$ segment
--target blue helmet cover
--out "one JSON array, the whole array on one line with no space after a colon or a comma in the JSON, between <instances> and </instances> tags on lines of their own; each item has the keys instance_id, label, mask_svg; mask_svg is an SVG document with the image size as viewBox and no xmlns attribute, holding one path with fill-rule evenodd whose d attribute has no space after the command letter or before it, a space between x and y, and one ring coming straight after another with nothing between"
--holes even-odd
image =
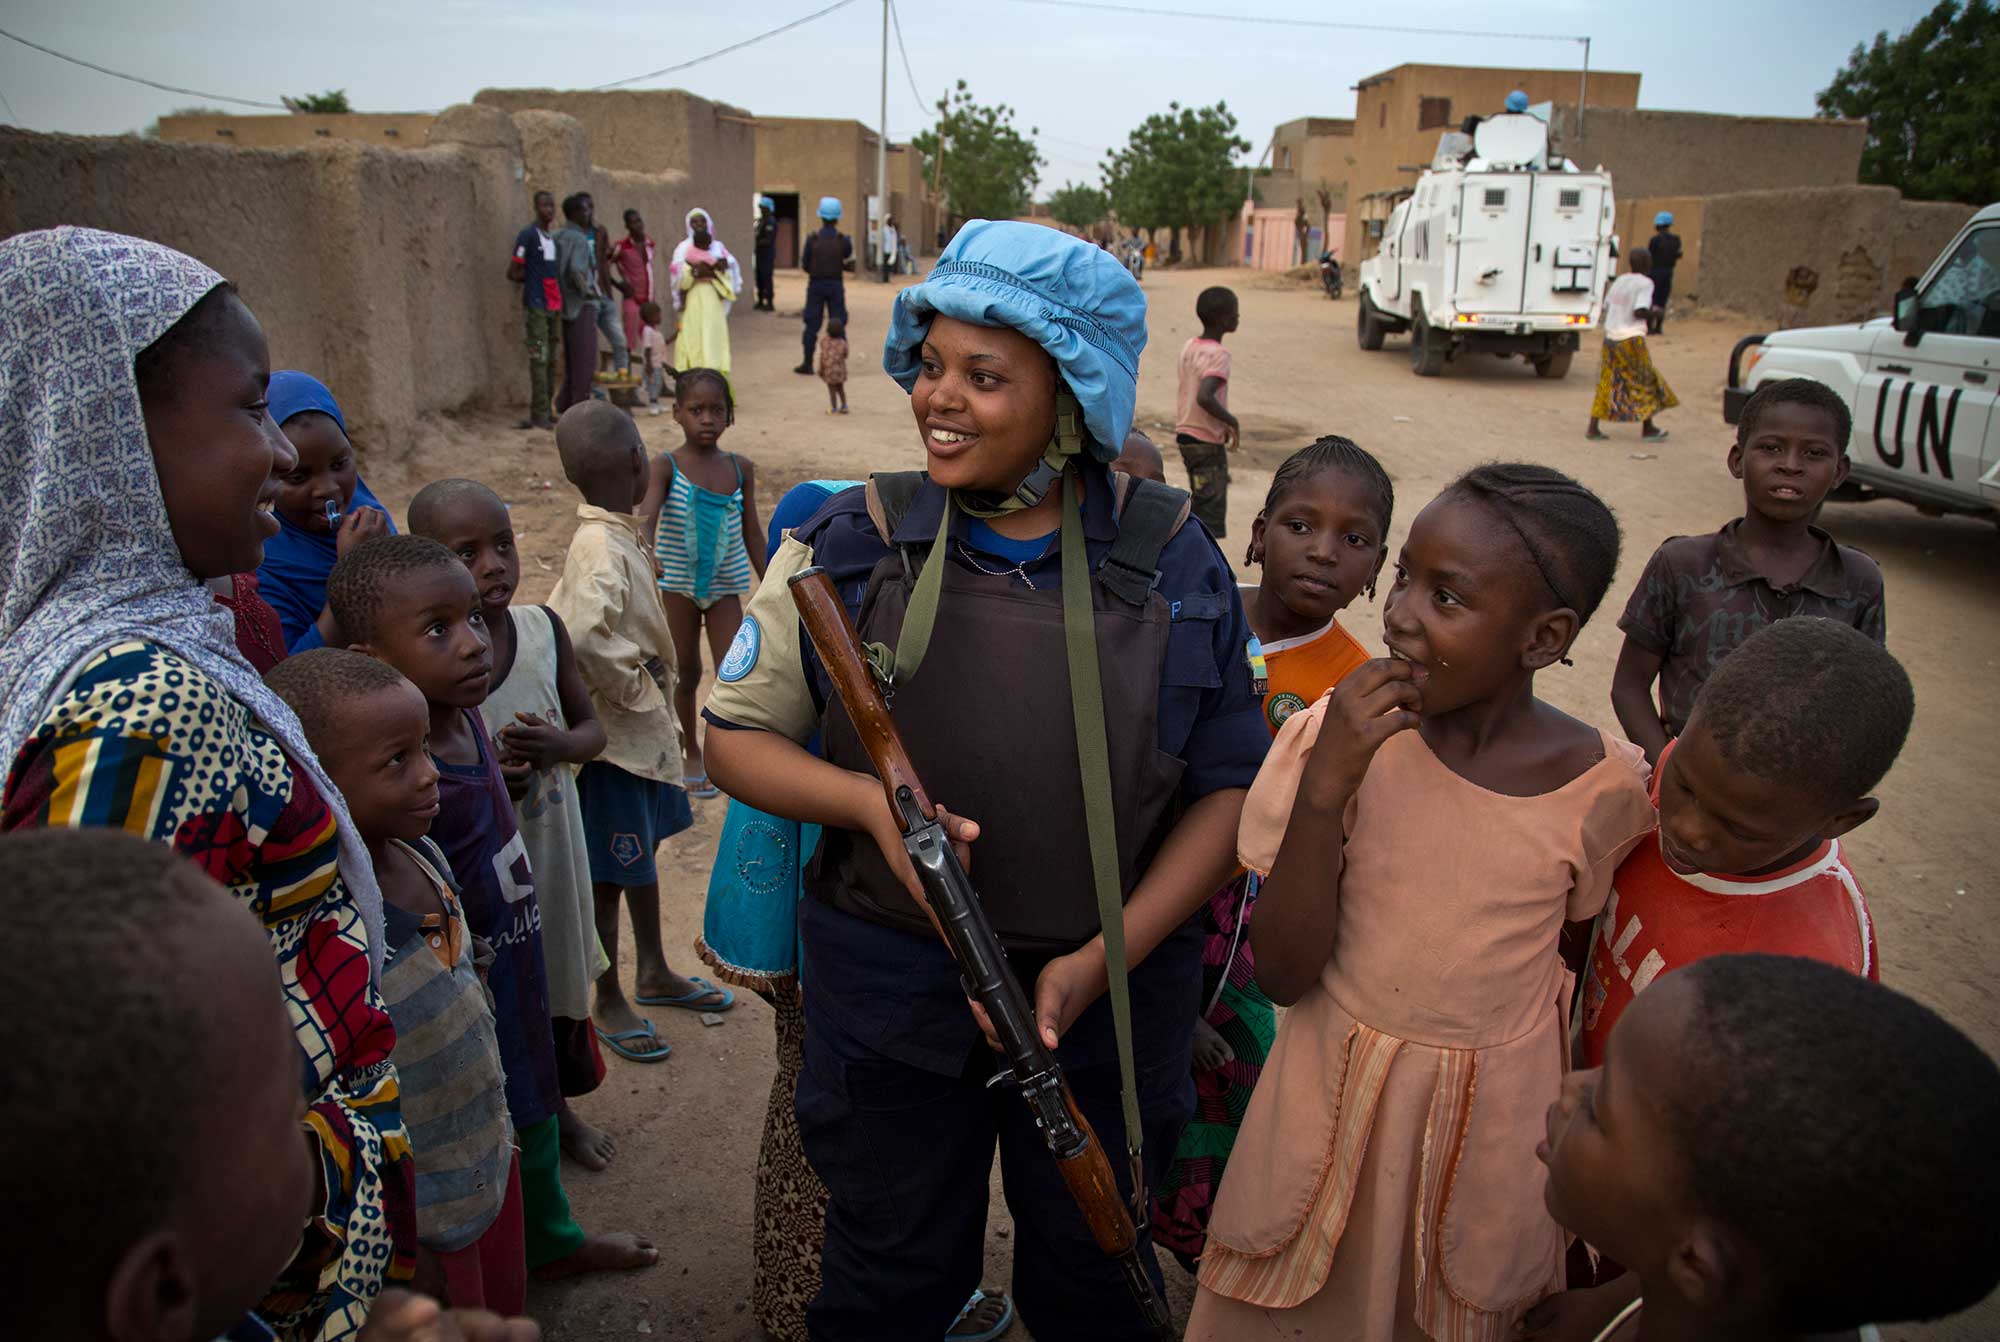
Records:
<instances>
[{"instance_id":1,"label":"blue helmet cover","mask_svg":"<svg viewBox=\"0 0 2000 1342\"><path fill-rule=\"evenodd\" d=\"M980 326L1013 328L1048 351L1081 406L1093 456L1107 463L1118 455L1133 420L1139 357L1146 344L1146 298L1124 264L1094 244L1038 224L975 220L965 223L922 283L903 289L896 297L884 350L884 369L907 392L913 388L921 369L921 348L933 316L942 315Z\"/></svg>"}]
</instances>

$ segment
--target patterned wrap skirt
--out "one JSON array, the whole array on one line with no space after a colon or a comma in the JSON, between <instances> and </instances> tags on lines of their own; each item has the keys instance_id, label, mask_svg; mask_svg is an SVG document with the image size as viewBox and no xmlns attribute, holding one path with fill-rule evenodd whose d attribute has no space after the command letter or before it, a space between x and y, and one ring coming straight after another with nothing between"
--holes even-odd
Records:
<instances>
[{"instance_id":1,"label":"patterned wrap skirt","mask_svg":"<svg viewBox=\"0 0 2000 1342\"><path fill-rule=\"evenodd\" d=\"M1592 419L1622 422L1643 421L1680 403L1653 363L1642 335L1603 343L1598 381L1591 411Z\"/></svg>"}]
</instances>

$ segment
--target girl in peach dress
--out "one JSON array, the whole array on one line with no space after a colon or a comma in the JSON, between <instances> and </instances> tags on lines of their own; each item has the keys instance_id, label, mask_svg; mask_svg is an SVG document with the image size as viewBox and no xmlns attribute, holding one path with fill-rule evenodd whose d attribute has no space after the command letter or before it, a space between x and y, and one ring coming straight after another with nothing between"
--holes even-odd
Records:
<instances>
[{"instance_id":1,"label":"girl in peach dress","mask_svg":"<svg viewBox=\"0 0 2000 1342\"><path fill-rule=\"evenodd\" d=\"M1564 1235L1545 1210L1535 1145L1565 1069L1569 975L1556 949L1563 922L1591 919L1604 903L1615 867L1654 826L1641 751L1536 699L1534 675L1565 656L1616 571L1619 530L1607 507L1582 485L1544 466L1491 464L1467 473L1420 513L1401 552L1384 616L1390 658L1367 663L1283 727L1242 815L1241 860L1266 876L1251 934L1261 987L1290 1009L1251 1102L1215 1207L1188 1342L1313 1338L1358 1342L1505 1342L1528 1306L1562 1286Z\"/></svg>"}]
</instances>

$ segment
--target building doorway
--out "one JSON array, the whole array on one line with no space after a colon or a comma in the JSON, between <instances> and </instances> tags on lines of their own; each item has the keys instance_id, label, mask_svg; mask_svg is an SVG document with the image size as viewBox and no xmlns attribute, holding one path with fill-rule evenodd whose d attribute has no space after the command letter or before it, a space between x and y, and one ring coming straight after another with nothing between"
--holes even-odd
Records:
<instances>
[{"instance_id":1,"label":"building doorway","mask_svg":"<svg viewBox=\"0 0 2000 1342\"><path fill-rule=\"evenodd\" d=\"M775 262L777 268L798 268L802 239L799 229L799 193L763 192L773 199L776 225Z\"/></svg>"}]
</instances>

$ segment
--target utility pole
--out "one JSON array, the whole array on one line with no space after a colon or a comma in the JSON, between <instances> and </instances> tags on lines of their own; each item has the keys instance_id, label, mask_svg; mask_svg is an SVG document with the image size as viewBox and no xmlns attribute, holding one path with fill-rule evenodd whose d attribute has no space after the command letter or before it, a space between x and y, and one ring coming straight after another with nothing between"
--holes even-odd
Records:
<instances>
[{"instance_id":1,"label":"utility pole","mask_svg":"<svg viewBox=\"0 0 2000 1342\"><path fill-rule=\"evenodd\" d=\"M890 0L883 0L880 97L880 119L878 124L877 193L880 203L880 217L875 223L878 269L887 283L887 271L884 265L887 240L886 228L890 196L887 175L888 129L887 114L888 63L890 24Z\"/></svg>"}]
</instances>

